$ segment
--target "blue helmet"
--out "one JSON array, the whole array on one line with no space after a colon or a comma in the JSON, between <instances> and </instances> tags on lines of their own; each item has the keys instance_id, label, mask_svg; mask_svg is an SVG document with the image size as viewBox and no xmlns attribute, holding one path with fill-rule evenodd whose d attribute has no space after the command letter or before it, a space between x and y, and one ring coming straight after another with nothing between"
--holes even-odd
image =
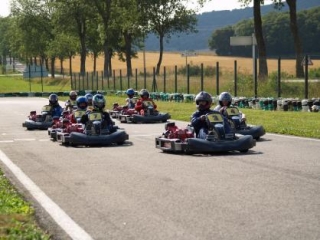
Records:
<instances>
[{"instance_id":1,"label":"blue helmet","mask_svg":"<svg viewBox=\"0 0 320 240\"><path fill-rule=\"evenodd\" d=\"M132 96L136 93L135 92L132 88L128 88L130 89L127 89L126 93L128 96Z\"/></svg>"},{"instance_id":2,"label":"blue helmet","mask_svg":"<svg viewBox=\"0 0 320 240\"><path fill-rule=\"evenodd\" d=\"M93 95L91 93L87 93L85 96L88 102L88 105L92 105L92 103Z\"/></svg>"},{"instance_id":3,"label":"blue helmet","mask_svg":"<svg viewBox=\"0 0 320 240\"><path fill-rule=\"evenodd\" d=\"M79 96L76 101L77 107L82 110L86 110L87 106L88 106L88 102L87 98L83 96Z\"/></svg>"}]
</instances>

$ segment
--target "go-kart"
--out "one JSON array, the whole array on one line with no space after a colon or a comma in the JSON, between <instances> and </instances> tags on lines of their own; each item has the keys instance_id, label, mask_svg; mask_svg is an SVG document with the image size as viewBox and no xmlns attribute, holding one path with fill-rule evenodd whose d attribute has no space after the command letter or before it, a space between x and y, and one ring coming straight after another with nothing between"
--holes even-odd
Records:
<instances>
[{"instance_id":1,"label":"go-kart","mask_svg":"<svg viewBox=\"0 0 320 240\"><path fill-rule=\"evenodd\" d=\"M254 139L259 140L261 136L265 135L265 130L263 126L259 125L250 125L246 123L246 121L240 118L240 113L238 108L236 107L227 107L226 110L228 118L229 124L230 124L232 129L237 133L243 135L251 135Z\"/></svg>"},{"instance_id":2,"label":"go-kart","mask_svg":"<svg viewBox=\"0 0 320 240\"><path fill-rule=\"evenodd\" d=\"M42 107L40 115L39 113L38 115L36 111L30 111L30 115L28 117L22 125L22 127L26 127L28 131L29 130L33 130L36 129L43 130L47 130L53 123L53 119L51 115L51 107L50 105L46 105Z\"/></svg>"},{"instance_id":3,"label":"go-kart","mask_svg":"<svg viewBox=\"0 0 320 240\"><path fill-rule=\"evenodd\" d=\"M57 131L57 141L64 145L79 146L77 145L90 146L101 146L112 145L116 144L119 145L123 145L129 138L128 134L124 131L113 125L111 129L105 127L103 121L101 113L95 113L89 113L88 116L89 120L85 127L82 123L65 123L65 127L61 131Z\"/></svg>"},{"instance_id":4,"label":"go-kart","mask_svg":"<svg viewBox=\"0 0 320 240\"><path fill-rule=\"evenodd\" d=\"M181 153L190 154L203 153L207 154L212 153L225 152L234 151L247 152L256 145L256 140L250 135L237 135L233 132L229 133L226 133L223 118L219 111L214 113L208 114L206 116L206 121L209 128L209 132L206 139L202 139L195 137L195 133L193 127L189 126L183 129L177 127L174 122L169 122L165 124L165 132L159 137L155 138L155 142L156 148L160 148L163 152L176 153Z\"/></svg>"},{"instance_id":5,"label":"go-kart","mask_svg":"<svg viewBox=\"0 0 320 240\"><path fill-rule=\"evenodd\" d=\"M127 99L127 105L120 106L117 102L113 103L113 109L108 111L110 112L109 113L112 118L116 118L118 119L120 114L125 115L128 109L134 109L135 104L137 99L135 98L137 97L134 97L130 99Z\"/></svg>"},{"instance_id":6,"label":"go-kart","mask_svg":"<svg viewBox=\"0 0 320 240\"><path fill-rule=\"evenodd\" d=\"M114 118L118 118L119 113L122 111L123 107L121 106L117 103L113 103L113 109L108 111L110 115L110 117Z\"/></svg>"},{"instance_id":7,"label":"go-kart","mask_svg":"<svg viewBox=\"0 0 320 240\"><path fill-rule=\"evenodd\" d=\"M141 109L139 113L133 109L129 109L126 111L122 111L118 116L119 121L122 123L148 123L165 122L172 117L167 113L162 113L154 109L154 107L152 101L145 101L141 104L143 104L143 109Z\"/></svg>"},{"instance_id":8,"label":"go-kart","mask_svg":"<svg viewBox=\"0 0 320 240\"><path fill-rule=\"evenodd\" d=\"M75 121L75 123L80 123L80 121L81 117L87 112L84 110L76 110L73 112L67 111L69 110L64 110L61 117L59 118L55 118L54 117L52 126L48 128L48 134L50 138L54 141L58 141L58 137L57 133L59 132L63 132L63 129L69 127L69 125L73 122L71 121ZM74 117L74 119L72 119L72 114Z\"/></svg>"}]
</instances>

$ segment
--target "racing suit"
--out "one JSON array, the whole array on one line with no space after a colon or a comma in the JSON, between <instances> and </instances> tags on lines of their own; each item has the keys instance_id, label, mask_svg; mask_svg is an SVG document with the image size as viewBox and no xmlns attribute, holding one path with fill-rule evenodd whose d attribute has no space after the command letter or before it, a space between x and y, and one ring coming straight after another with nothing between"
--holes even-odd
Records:
<instances>
[{"instance_id":1,"label":"racing suit","mask_svg":"<svg viewBox=\"0 0 320 240\"><path fill-rule=\"evenodd\" d=\"M136 104L135 106L135 110L139 112L145 107L143 107L143 103L144 101L148 101L152 102L154 110L156 110L157 106L154 102L153 99L149 98L142 98L138 99Z\"/></svg>"}]
</instances>

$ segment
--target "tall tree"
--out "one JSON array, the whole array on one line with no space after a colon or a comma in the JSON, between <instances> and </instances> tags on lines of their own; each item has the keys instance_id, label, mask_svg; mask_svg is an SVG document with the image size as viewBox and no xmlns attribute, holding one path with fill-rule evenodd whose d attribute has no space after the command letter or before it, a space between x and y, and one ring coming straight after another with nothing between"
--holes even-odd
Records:
<instances>
[{"instance_id":1,"label":"tall tree","mask_svg":"<svg viewBox=\"0 0 320 240\"><path fill-rule=\"evenodd\" d=\"M268 76L268 69L266 55L266 47L263 35L262 25L261 14L261 4L264 4L264 0L253 0L253 7L254 27L255 37L256 37L259 56L258 63L259 61L259 71L258 76L259 74L259 79L263 80L267 78ZM245 6L246 5L249 5L251 2L251 0L239 0L239 2L243 2Z\"/></svg>"},{"instance_id":2,"label":"tall tree","mask_svg":"<svg viewBox=\"0 0 320 240\"><path fill-rule=\"evenodd\" d=\"M59 25L59 30L67 34L77 35L80 43L80 71L82 75L85 74L86 70L87 42L87 35L88 21L93 18L94 14L91 7L88 5L87 1L83 0L70 0L66 1L56 0L50 0L54 2L55 12L55 22L58 27Z\"/></svg>"},{"instance_id":3,"label":"tall tree","mask_svg":"<svg viewBox=\"0 0 320 240\"><path fill-rule=\"evenodd\" d=\"M185 1L181 0L140 0L141 7L143 16L147 19L149 31L157 35L159 39L159 57L156 68L156 74L159 74L163 56L164 46L164 37L170 38L172 34L184 32L185 33L196 32L196 28L195 28L197 21L194 9L190 10L186 8Z\"/></svg>"},{"instance_id":4,"label":"tall tree","mask_svg":"<svg viewBox=\"0 0 320 240\"><path fill-rule=\"evenodd\" d=\"M292 36L294 41L294 45L296 56L296 76L299 77L303 77L304 75L303 67L301 63L303 59L303 52L301 40L300 38L298 25L297 21L297 17L296 0L286 0L286 4L287 3L289 7L290 21L290 28ZM275 6L276 8L281 9L283 6L282 0L274 0Z\"/></svg>"},{"instance_id":5,"label":"tall tree","mask_svg":"<svg viewBox=\"0 0 320 240\"><path fill-rule=\"evenodd\" d=\"M102 32L104 59L104 76L110 76L112 70L111 65L112 51L113 53L111 42L112 42L111 37L112 39L111 32L112 21L111 17L113 4L112 6L112 0L92 0L97 12L101 18L102 22Z\"/></svg>"}]
</instances>

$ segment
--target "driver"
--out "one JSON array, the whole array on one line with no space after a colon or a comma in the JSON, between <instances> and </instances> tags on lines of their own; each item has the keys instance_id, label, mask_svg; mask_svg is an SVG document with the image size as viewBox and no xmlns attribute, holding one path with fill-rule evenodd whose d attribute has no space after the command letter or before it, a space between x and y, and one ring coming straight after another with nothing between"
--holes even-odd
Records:
<instances>
[{"instance_id":1,"label":"driver","mask_svg":"<svg viewBox=\"0 0 320 240\"><path fill-rule=\"evenodd\" d=\"M219 104L213 109L217 111L218 111L227 119L228 117L226 109L231 106L232 106L232 97L230 93L228 92L222 92L219 96ZM246 119L245 114L240 111L239 112L239 116L242 122L244 122Z\"/></svg>"},{"instance_id":2,"label":"driver","mask_svg":"<svg viewBox=\"0 0 320 240\"><path fill-rule=\"evenodd\" d=\"M72 90L73 91L70 91L69 95L69 99L66 101L65 106L65 110L69 110L70 112L74 110L74 107L76 107L77 92Z\"/></svg>"},{"instance_id":3,"label":"driver","mask_svg":"<svg viewBox=\"0 0 320 240\"><path fill-rule=\"evenodd\" d=\"M144 89L141 89L139 93L140 97L137 101L136 105L135 106L135 110L139 112L144 108L143 103L143 102L148 101L152 103L154 110L156 110L157 106L154 102L152 98L148 97L150 96L148 90Z\"/></svg>"},{"instance_id":4,"label":"driver","mask_svg":"<svg viewBox=\"0 0 320 240\"><path fill-rule=\"evenodd\" d=\"M88 105L88 101L86 97L84 96L79 96L76 101L77 109L73 111L73 112L70 117L70 121L73 123L77 123L79 118L81 119L82 115L84 115L87 110Z\"/></svg>"},{"instance_id":5,"label":"driver","mask_svg":"<svg viewBox=\"0 0 320 240\"><path fill-rule=\"evenodd\" d=\"M126 93L128 97L127 99L126 97L126 105L128 108L129 109L134 109L135 107L135 97L134 99L135 92L132 88L128 88L130 89L127 89Z\"/></svg>"},{"instance_id":6,"label":"driver","mask_svg":"<svg viewBox=\"0 0 320 240\"><path fill-rule=\"evenodd\" d=\"M101 113L102 117L102 126L103 128L107 128L109 131L113 131L113 122L109 114L109 113L104 110L106 102L106 101L103 95L101 94L95 94L93 97L92 101L93 105L93 109L88 110L81 118L81 123L86 125L88 123L89 119L89 114L94 113Z\"/></svg>"},{"instance_id":7,"label":"driver","mask_svg":"<svg viewBox=\"0 0 320 240\"><path fill-rule=\"evenodd\" d=\"M208 125L206 122L206 114L214 113L215 111L211 109L210 108L212 104L212 96L208 93L204 91L201 91L196 95L195 100L197 108L197 111L194 112L191 117L191 126L194 128L196 135L197 138L206 139L209 129Z\"/></svg>"},{"instance_id":8,"label":"driver","mask_svg":"<svg viewBox=\"0 0 320 240\"><path fill-rule=\"evenodd\" d=\"M60 117L63 111L63 108L59 105L58 100L58 95L53 93L54 94L50 94L49 99L49 106L51 106L51 108L50 113L52 117Z\"/></svg>"}]
</instances>

